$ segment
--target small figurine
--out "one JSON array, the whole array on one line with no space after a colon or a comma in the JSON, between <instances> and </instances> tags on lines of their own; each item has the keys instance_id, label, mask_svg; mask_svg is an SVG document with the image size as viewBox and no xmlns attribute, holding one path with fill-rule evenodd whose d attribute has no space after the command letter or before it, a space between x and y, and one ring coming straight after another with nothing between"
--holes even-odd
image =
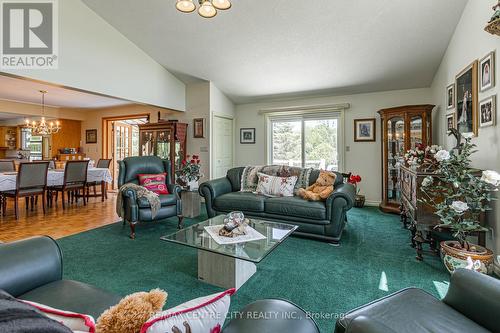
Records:
<instances>
[{"instance_id":1,"label":"small figurine","mask_svg":"<svg viewBox=\"0 0 500 333\"><path fill-rule=\"evenodd\" d=\"M219 231L219 235L226 237L234 237L244 235L246 234L246 226L248 225L249 219L245 218L243 212L231 212L225 217L223 227Z\"/></svg>"},{"instance_id":2,"label":"small figurine","mask_svg":"<svg viewBox=\"0 0 500 333\"><path fill-rule=\"evenodd\" d=\"M453 128L451 129L450 129L448 134L449 136L452 135L454 136L457 142L456 146L453 148L460 151L462 149L462 145L464 144L461 143L462 139L462 135L457 129Z\"/></svg>"}]
</instances>

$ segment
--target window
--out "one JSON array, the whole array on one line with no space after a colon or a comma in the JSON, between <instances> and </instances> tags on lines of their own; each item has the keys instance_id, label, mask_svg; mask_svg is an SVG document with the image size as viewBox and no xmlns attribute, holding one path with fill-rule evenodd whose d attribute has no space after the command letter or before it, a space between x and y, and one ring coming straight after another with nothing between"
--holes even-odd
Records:
<instances>
[{"instance_id":1,"label":"window","mask_svg":"<svg viewBox=\"0 0 500 333\"><path fill-rule=\"evenodd\" d=\"M341 115L338 111L334 113L320 114L306 114L298 116L271 116L269 119L269 159L271 164L285 165L303 167L310 167L333 171L338 171L342 165L342 132Z\"/></svg>"}]
</instances>

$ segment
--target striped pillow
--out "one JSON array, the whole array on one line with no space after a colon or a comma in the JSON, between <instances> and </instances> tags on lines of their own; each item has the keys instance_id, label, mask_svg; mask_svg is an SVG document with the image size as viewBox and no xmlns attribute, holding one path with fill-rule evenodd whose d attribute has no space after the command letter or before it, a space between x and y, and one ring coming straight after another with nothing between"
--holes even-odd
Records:
<instances>
[{"instance_id":1,"label":"striped pillow","mask_svg":"<svg viewBox=\"0 0 500 333\"><path fill-rule=\"evenodd\" d=\"M257 186L256 193L272 197L290 197L294 196L294 187L296 183L298 178L297 176L285 177L270 176L263 173L258 173L258 182Z\"/></svg>"}]
</instances>

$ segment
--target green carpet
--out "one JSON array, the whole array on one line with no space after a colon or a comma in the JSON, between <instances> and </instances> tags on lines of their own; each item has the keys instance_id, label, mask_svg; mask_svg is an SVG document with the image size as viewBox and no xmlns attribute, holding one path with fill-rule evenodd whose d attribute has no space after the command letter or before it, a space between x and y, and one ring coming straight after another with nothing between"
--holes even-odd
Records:
<instances>
[{"instance_id":1,"label":"green carpet","mask_svg":"<svg viewBox=\"0 0 500 333\"><path fill-rule=\"evenodd\" d=\"M282 298L292 301L313 314L322 332L333 332L335 321L331 317L403 288L413 286L422 288L439 297L446 292L449 276L437 257L426 256L424 262L416 262L415 252L409 245L408 231L401 228L398 216L381 213L377 208L352 209L349 213L349 222L339 248L323 242L292 237L288 239L258 265L258 271L232 298L231 311L237 311L254 300L265 298ZM187 247L160 241L159 236L176 231L176 218L158 223L146 223L137 226L137 239L133 241L128 238L129 228L118 223L58 240L64 254L64 277L89 283L122 295L159 287L169 292L167 307L172 307L188 300L220 291L217 287L211 286L197 280L197 250ZM196 223L205 219L204 215L196 219L187 219L186 224Z\"/></svg>"}]
</instances>

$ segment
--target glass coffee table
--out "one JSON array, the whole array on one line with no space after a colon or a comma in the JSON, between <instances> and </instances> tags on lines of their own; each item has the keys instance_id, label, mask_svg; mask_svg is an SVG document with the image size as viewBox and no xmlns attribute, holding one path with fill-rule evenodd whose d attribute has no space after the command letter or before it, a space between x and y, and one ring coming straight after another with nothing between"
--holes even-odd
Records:
<instances>
[{"instance_id":1,"label":"glass coffee table","mask_svg":"<svg viewBox=\"0 0 500 333\"><path fill-rule=\"evenodd\" d=\"M218 243L205 231L204 227L224 224L224 215L220 215L200 223L193 225L169 235L161 237L161 240L191 247L198 249L198 279L210 284L225 288L234 288L239 289L257 270L256 263L260 262L290 235L298 226L251 218L249 225L265 237L264 239L242 243L222 245Z\"/></svg>"}]
</instances>

